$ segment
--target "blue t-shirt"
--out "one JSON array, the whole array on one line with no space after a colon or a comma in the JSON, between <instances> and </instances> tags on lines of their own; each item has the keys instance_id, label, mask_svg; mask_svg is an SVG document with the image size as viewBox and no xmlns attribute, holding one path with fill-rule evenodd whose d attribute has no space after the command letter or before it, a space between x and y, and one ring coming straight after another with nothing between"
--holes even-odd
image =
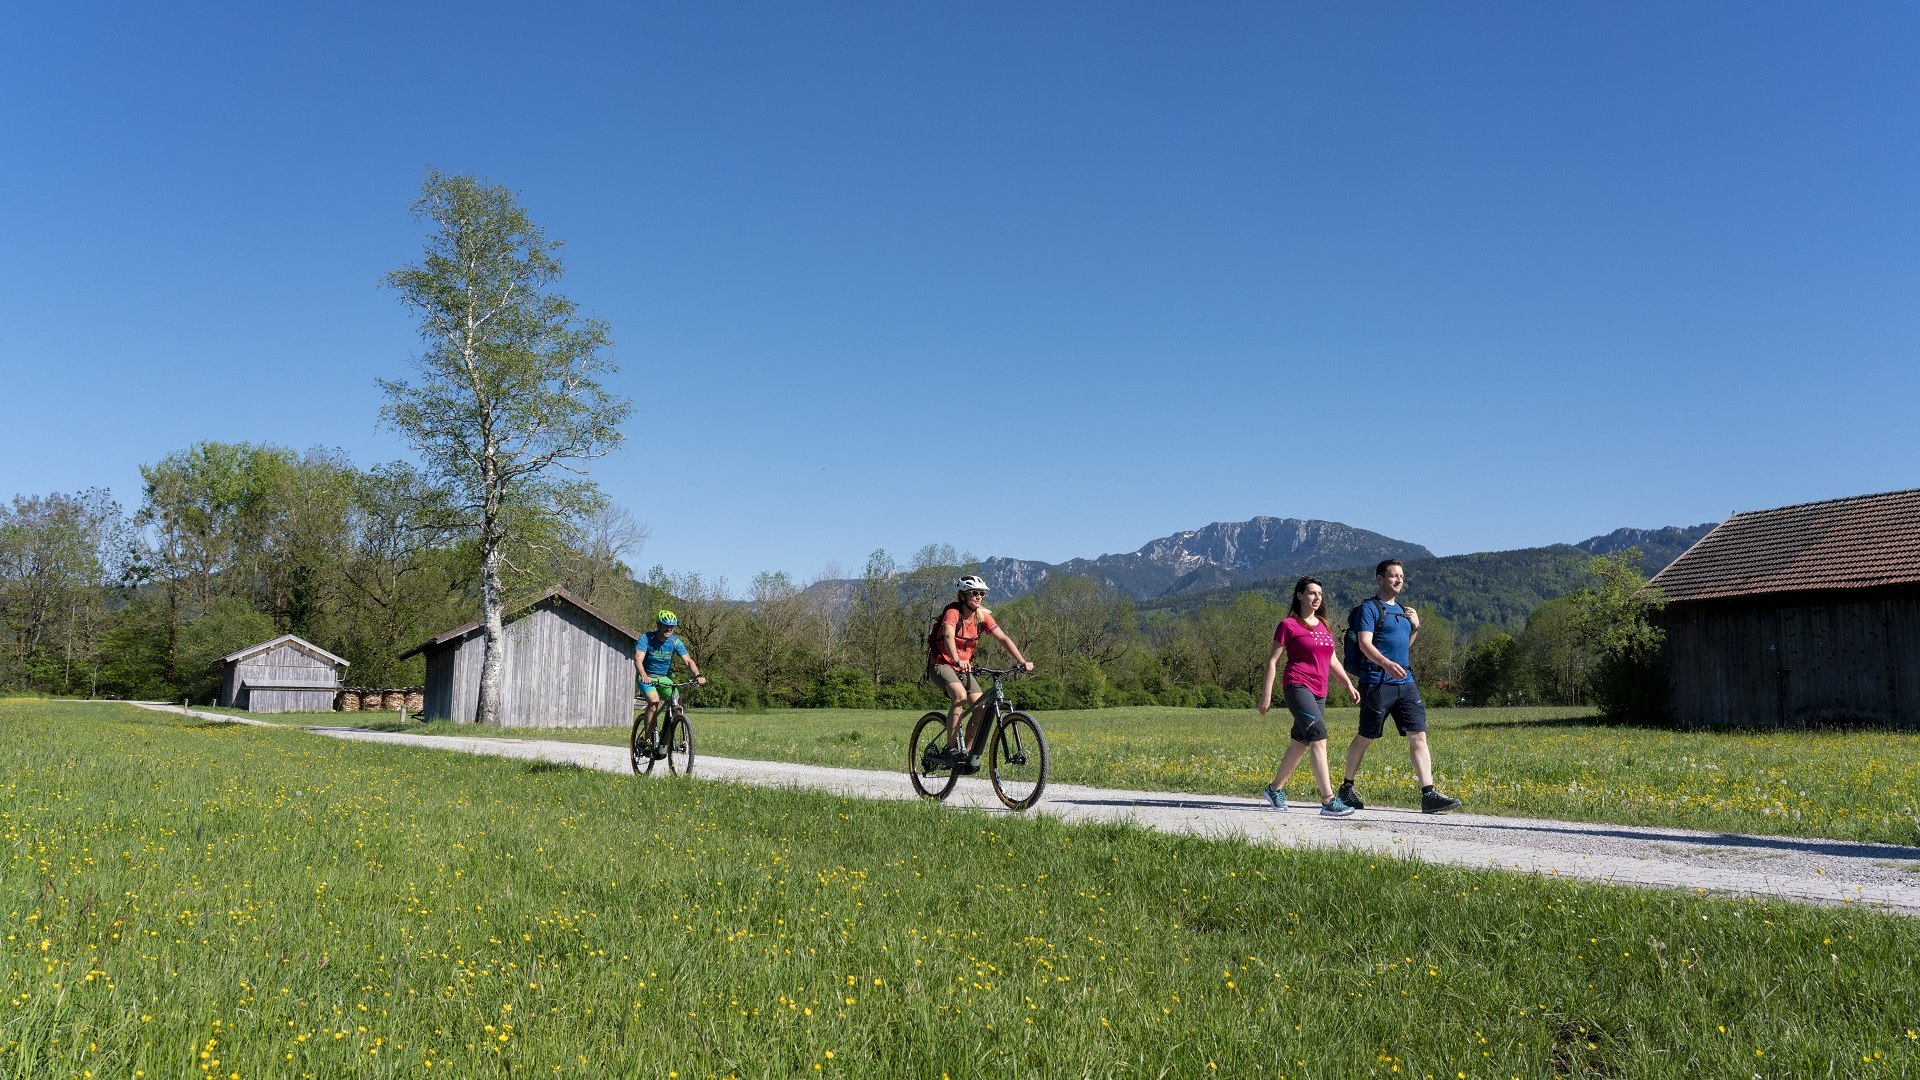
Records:
<instances>
[{"instance_id":1,"label":"blue t-shirt","mask_svg":"<svg viewBox=\"0 0 1920 1080\"><path fill-rule=\"evenodd\" d=\"M1384 670L1370 663L1357 681L1375 684L1407 684L1413 682L1410 663L1410 646L1413 634L1412 624L1398 603L1380 601L1375 598L1363 603L1352 629L1356 632L1371 632L1373 645L1384 656L1407 670L1407 676L1397 680L1387 676Z\"/></svg>"},{"instance_id":2,"label":"blue t-shirt","mask_svg":"<svg viewBox=\"0 0 1920 1080\"><path fill-rule=\"evenodd\" d=\"M636 644L636 653L644 655L643 667L646 674L655 678L669 675L674 658L688 655L686 644L675 634L669 637L657 630L643 633Z\"/></svg>"}]
</instances>

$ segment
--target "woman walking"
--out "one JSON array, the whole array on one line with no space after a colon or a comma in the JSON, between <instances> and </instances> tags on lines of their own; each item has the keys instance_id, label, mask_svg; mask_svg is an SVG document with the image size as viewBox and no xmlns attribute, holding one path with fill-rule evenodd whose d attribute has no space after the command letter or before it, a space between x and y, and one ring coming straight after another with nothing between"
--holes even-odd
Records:
<instances>
[{"instance_id":1,"label":"woman walking","mask_svg":"<svg viewBox=\"0 0 1920 1080\"><path fill-rule=\"evenodd\" d=\"M1329 674L1335 672L1357 702L1360 695L1354 681L1335 658L1336 642L1324 619L1324 588L1319 580L1304 576L1296 583L1287 617L1277 626L1257 711L1263 716L1269 713L1277 668L1284 652L1287 660L1282 680L1284 702L1293 718L1290 744L1273 779L1261 792L1273 809L1285 810L1284 786L1304 756L1311 754L1313 773L1320 796L1322 817L1347 817L1355 811L1335 795L1330 782L1324 714Z\"/></svg>"}]
</instances>

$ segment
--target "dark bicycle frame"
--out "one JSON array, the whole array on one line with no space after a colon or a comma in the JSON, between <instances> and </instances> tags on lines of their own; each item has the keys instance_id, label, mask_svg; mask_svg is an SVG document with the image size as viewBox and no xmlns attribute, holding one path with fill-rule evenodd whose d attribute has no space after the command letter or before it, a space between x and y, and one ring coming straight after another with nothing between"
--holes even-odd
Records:
<instances>
[{"instance_id":1,"label":"dark bicycle frame","mask_svg":"<svg viewBox=\"0 0 1920 1080\"><path fill-rule=\"evenodd\" d=\"M975 665L970 668L972 673L988 675L993 681L980 699L968 706L968 715L973 719L965 728L968 753L977 756L984 755L987 748L983 742L1008 713L1015 711L1013 704L1003 688L1003 680L1016 674L1026 674L1023 667L995 669ZM1024 753L1024 748L1018 745L1019 735L1016 728L1014 753Z\"/></svg>"},{"instance_id":2,"label":"dark bicycle frame","mask_svg":"<svg viewBox=\"0 0 1920 1080\"><path fill-rule=\"evenodd\" d=\"M685 707L680 695L681 685L677 680L668 685L669 693L662 696L660 712L655 714L653 743L657 746L669 720L677 717L684 720L685 714ZM644 710L647 703L644 695L636 698L636 711Z\"/></svg>"},{"instance_id":3,"label":"dark bicycle frame","mask_svg":"<svg viewBox=\"0 0 1920 1080\"><path fill-rule=\"evenodd\" d=\"M687 728L689 757L685 773L690 774L692 770L693 754L692 724L686 713L686 708L681 692L683 683L669 680L661 697L661 706L654 718L654 729L647 747L649 752L656 750L671 750L665 740L673 730L675 723L683 725ZM635 724L639 722L639 712L645 709L648 703L643 696L637 696ZM636 765L634 771L638 773L643 771ZM650 764L645 771L651 773ZM669 760L670 771L674 768ZM691 682L690 687L699 685ZM660 685L656 680L655 687Z\"/></svg>"}]
</instances>

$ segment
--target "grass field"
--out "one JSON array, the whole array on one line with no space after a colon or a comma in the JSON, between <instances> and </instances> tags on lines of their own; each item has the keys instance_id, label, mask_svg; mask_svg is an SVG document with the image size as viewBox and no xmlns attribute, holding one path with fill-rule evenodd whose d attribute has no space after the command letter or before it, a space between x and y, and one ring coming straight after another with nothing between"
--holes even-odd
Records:
<instances>
[{"instance_id":1,"label":"grass field","mask_svg":"<svg viewBox=\"0 0 1920 1080\"><path fill-rule=\"evenodd\" d=\"M1444 789L1463 798L1474 812L1907 844L1920 843L1920 735L1861 730L1766 732L1685 732L1607 725L1576 709L1437 709L1429 713L1436 773ZM1265 720L1248 711L1154 708L1051 712L1041 715L1053 752L1055 781L1117 787L1251 795L1268 780L1287 743L1287 721L1277 712ZM781 710L758 714L695 710L700 753L885 769L904 767L906 737L917 712ZM1368 751L1358 789L1370 804L1414 807L1418 799L1403 741L1390 732ZM407 730L625 743L625 729L493 731L441 723ZM1328 716L1335 775L1357 721L1356 709L1333 709ZM397 724L397 714L324 714L301 717L302 722ZM1304 765L1287 789L1299 802L1318 798Z\"/></svg>"},{"instance_id":2,"label":"grass field","mask_svg":"<svg viewBox=\"0 0 1920 1080\"><path fill-rule=\"evenodd\" d=\"M1711 898L1443 868L1347 853L1311 852L805 793L597 774L561 767L326 740L293 731L187 721L121 706L0 701L0 829L7 935L0 952L0 1073L32 1077L643 1076L1074 1076L1499 1077L1898 1076L1920 1071L1920 1022L1902 988L1916 985L1920 921L1860 911Z\"/></svg>"}]
</instances>

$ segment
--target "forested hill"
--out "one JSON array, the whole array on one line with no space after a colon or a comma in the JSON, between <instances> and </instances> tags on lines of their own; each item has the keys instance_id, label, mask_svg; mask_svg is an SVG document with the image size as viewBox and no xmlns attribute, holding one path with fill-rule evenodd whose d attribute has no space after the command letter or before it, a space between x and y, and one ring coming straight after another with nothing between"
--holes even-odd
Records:
<instances>
[{"instance_id":1,"label":"forested hill","mask_svg":"<svg viewBox=\"0 0 1920 1080\"><path fill-rule=\"evenodd\" d=\"M1588 565L1593 555L1610 554L1637 546L1643 551L1642 570L1651 577L1714 527L1709 524L1651 530L1623 529L1576 544L1405 560L1407 579L1406 601L1424 612L1441 614L1463 632L1482 626L1521 626L1529 614L1546 601L1572 593L1588 584ZM1207 604L1224 604L1243 591L1255 591L1279 599L1287 598L1298 574L1141 603L1142 608L1183 612ZM1315 574L1326 584L1330 606L1339 617L1376 590L1371 564Z\"/></svg>"},{"instance_id":2,"label":"forested hill","mask_svg":"<svg viewBox=\"0 0 1920 1080\"><path fill-rule=\"evenodd\" d=\"M1643 571L1651 577L1713 528L1713 523L1655 529L1623 528L1573 544L1438 557L1422 546L1335 522L1259 517L1244 522L1219 523L1153 540L1134 552L1054 564L997 556L976 564L999 603L1023 596L1051 577L1088 576L1129 597L1140 609L1183 613L1209 604L1224 604L1246 590L1284 599L1300 574L1318 575L1330 587L1330 605L1343 611L1374 590L1372 567L1382 559L1399 558L1408 565L1410 601L1445 616L1463 630L1482 625L1519 626L1540 604L1585 586L1590 557L1639 547ZM851 603L858 581L834 580L814 583L808 590L839 610Z\"/></svg>"},{"instance_id":3,"label":"forested hill","mask_svg":"<svg viewBox=\"0 0 1920 1080\"><path fill-rule=\"evenodd\" d=\"M1593 555L1570 544L1404 561L1408 580L1405 600L1423 612L1441 614L1462 631L1483 625L1518 626L1543 602L1578 590L1587 583L1587 566ZM1229 603L1239 592L1254 591L1284 601L1299 575L1285 575L1246 585L1141 604L1146 609L1163 608L1179 613L1204 605ZM1376 591L1372 565L1316 574L1325 583L1329 604L1338 617Z\"/></svg>"},{"instance_id":4,"label":"forested hill","mask_svg":"<svg viewBox=\"0 0 1920 1080\"><path fill-rule=\"evenodd\" d=\"M1259 516L1243 522L1217 523L1153 540L1133 552L1075 559L1060 564L996 557L982 561L979 571L992 587L997 601L1021 596L1055 574L1090 576L1138 601L1187 594L1288 575L1323 572L1347 566L1370 565L1387 558L1413 559L1432 558L1432 552L1423 546L1335 522Z\"/></svg>"}]
</instances>

